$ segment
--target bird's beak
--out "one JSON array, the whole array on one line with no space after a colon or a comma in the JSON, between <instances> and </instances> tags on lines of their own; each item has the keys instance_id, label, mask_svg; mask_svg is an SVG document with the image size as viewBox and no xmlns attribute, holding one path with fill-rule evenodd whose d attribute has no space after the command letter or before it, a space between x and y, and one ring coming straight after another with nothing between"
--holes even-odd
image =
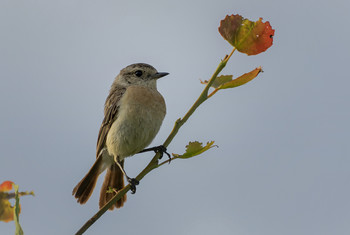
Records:
<instances>
[{"instance_id":1,"label":"bird's beak","mask_svg":"<svg viewBox=\"0 0 350 235\"><path fill-rule=\"evenodd\" d=\"M154 79L158 79L165 76L169 74L170 73L164 72L158 72L151 77Z\"/></svg>"}]
</instances>

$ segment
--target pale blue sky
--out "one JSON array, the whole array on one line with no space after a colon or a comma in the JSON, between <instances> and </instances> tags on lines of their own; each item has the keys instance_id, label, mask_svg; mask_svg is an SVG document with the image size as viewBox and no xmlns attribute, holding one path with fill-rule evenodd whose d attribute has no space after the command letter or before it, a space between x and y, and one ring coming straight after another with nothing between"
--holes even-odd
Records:
<instances>
[{"instance_id":1,"label":"pale blue sky","mask_svg":"<svg viewBox=\"0 0 350 235\"><path fill-rule=\"evenodd\" d=\"M103 117L103 105L113 79L123 67L136 62L145 62L170 75L160 80L157 86L167 102L168 112L154 145L160 144L170 132L176 119L182 117L199 95L203 87L199 81L210 77L221 59L230 52L231 46L223 40L217 30L220 21L228 14L240 14L254 21L261 17L270 22L275 31L274 45L264 53L253 57L235 53L223 73L238 76L261 65L265 71L255 80L241 87L220 92L201 106L181 130L169 147L169 152L182 153L188 141L198 140L204 142L214 139L219 146L198 157L187 160L177 160L149 174L141 182L135 195L128 195L128 201L121 210L106 213L86 234L137 234L174 235L183 234L292 235L329 234L346 235L350 233L350 207L349 86L350 36L349 23L350 2L345 0L263 1L254 0L236 1L138 1L66 1L0 0L0 181L11 180L18 184L21 190L34 190L36 197L29 196L21 198L22 212L20 219L25 234L74 234L98 209L98 196L102 181L102 176L94 193L86 205L79 205L71 195L72 189L94 162L96 141L99 127ZM126 168L131 176L135 175L152 159L153 154L142 154L126 160ZM14 227L13 222L0 224L0 234L14 234Z\"/></svg>"}]
</instances>

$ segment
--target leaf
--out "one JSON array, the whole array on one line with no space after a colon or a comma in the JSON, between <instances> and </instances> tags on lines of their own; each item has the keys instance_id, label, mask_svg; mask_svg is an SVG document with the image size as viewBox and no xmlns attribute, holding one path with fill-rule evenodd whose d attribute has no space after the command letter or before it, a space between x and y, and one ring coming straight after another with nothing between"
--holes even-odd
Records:
<instances>
[{"instance_id":1,"label":"leaf","mask_svg":"<svg viewBox=\"0 0 350 235\"><path fill-rule=\"evenodd\" d=\"M14 220L14 211L12 206L8 199L10 198L9 195L10 194L5 192L12 190L12 188L13 182L9 181L4 181L4 182L0 184L0 221L8 222Z\"/></svg>"},{"instance_id":2,"label":"leaf","mask_svg":"<svg viewBox=\"0 0 350 235\"><path fill-rule=\"evenodd\" d=\"M20 208L19 199L19 195L18 190L19 186L18 185L14 185L15 195L15 199L14 216L15 217L14 219L16 227L16 231L15 234L18 235L23 235L23 231L20 225L19 220Z\"/></svg>"},{"instance_id":3,"label":"leaf","mask_svg":"<svg viewBox=\"0 0 350 235\"><path fill-rule=\"evenodd\" d=\"M14 219L14 209L9 201L9 200L4 199L0 199L0 221L7 222L13 221Z\"/></svg>"},{"instance_id":4,"label":"leaf","mask_svg":"<svg viewBox=\"0 0 350 235\"><path fill-rule=\"evenodd\" d=\"M225 83L232 80L233 75L222 75L216 78L211 86L211 87L216 88ZM208 84L208 82L206 79L205 81L201 81L202 84Z\"/></svg>"},{"instance_id":5,"label":"leaf","mask_svg":"<svg viewBox=\"0 0 350 235\"><path fill-rule=\"evenodd\" d=\"M211 148L217 146L212 144L214 144L214 141L207 142L206 146L203 147L201 142L195 141L193 142L189 142L189 143L186 147L186 152L183 154L181 155L172 153L174 154L171 154L175 157L184 159L193 157L202 153L210 149Z\"/></svg>"},{"instance_id":6,"label":"leaf","mask_svg":"<svg viewBox=\"0 0 350 235\"><path fill-rule=\"evenodd\" d=\"M218 86L212 93L208 95L208 98L212 97L216 92L222 89L232 88L240 86L252 80L261 72L262 72L262 68L260 67L257 68L248 73L246 73L241 76L237 78L226 82Z\"/></svg>"},{"instance_id":7,"label":"leaf","mask_svg":"<svg viewBox=\"0 0 350 235\"><path fill-rule=\"evenodd\" d=\"M12 188L13 182L11 181L5 181L1 184L0 185L0 192L4 192L12 190Z\"/></svg>"},{"instance_id":8,"label":"leaf","mask_svg":"<svg viewBox=\"0 0 350 235\"><path fill-rule=\"evenodd\" d=\"M11 221L15 220L15 215L16 213L17 218L20 213L20 209L19 198L21 196L27 195L31 195L35 196L33 191L29 192L18 192L18 185L16 185L11 181L4 181L0 186L0 221L8 222ZM12 206L9 200L9 199L13 199L11 198L16 198L15 206ZM13 188L14 186L15 192L6 192L12 190L12 186Z\"/></svg>"},{"instance_id":9,"label":"leaf","mask_svg":"<svg viewBox=\"0 0 350 235\"><path fill-rule=\"evenodd\" d=\"M225 83L220 85L217 89L217 90L222 89L224 89L236 87L240 86L252 80L261 72L262 72L262 68L260 67L257 68L248 73L246 73L235 79L231 81L229 81Z\"/></svg>"},{"instance_id":10,"label":"leaf","mask_svg":"<svg viewBox=\"0 0 350 235\"><path fill-rule=\"evenodd\" d=\"M255 22L248 20L237 14L238 15L228 15L220 22L219 31L222 36L226 40L239 51L248 55L255 55L265 51L271 46L273 42L274 30L271 26L269 22L262 22L262 18Z\"/></svg>"}]
</instances>

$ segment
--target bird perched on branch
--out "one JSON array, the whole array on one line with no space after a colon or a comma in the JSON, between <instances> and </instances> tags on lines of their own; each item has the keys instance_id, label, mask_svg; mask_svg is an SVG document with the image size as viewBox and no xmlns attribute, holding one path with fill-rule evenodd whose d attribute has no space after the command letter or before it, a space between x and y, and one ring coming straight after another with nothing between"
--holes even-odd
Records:
<instances>
[{"instance_id":1,"label":"bird perched on branch","mask_svg":"<svg viewBox=\"0 0 350 235\"><path fill-rule=\"evenodd\" d=\"M165 147L161 145L153 148L145 149L152 141L158 132L166 113L166 107L164 99L161 94L157 91L157 80L162 77L168 75L168 73L160 72L150 65L142 63L136 63L128 66L120 71L120 74L115 78L105 103L104 114L104 118L99 131L96 152L96 161L86 175L76 186L73 190L73 194L79 203L83 204L87 202L92 193L97 181L99 175L107 169L106 175L101 190L99 204L100 208L104 206L116 193L106 193L111 187L117 191L124 187L124 175L129 183L132 193L136 193L136 187L139 183L135 178L131 178L125 173L124 166L124 159L140 152L151 151L159 152L168 154ZM122 207L126 200L126 194L109 209Z\"/></svg>"}]
</instances>

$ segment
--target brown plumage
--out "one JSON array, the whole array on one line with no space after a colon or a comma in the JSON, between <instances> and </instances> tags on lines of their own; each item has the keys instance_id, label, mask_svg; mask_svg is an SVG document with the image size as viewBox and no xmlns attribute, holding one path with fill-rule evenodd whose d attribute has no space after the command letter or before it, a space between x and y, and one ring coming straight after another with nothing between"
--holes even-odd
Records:
<instances>
[{"instance_id":1,"label":"brown plumage","mask_svg":"<svg viewBox=\"0 0 350 235\"><path fill-rule=\"evenodd\" d=\"M167 75L167 73L158 73L152 66L145 64L133 64L123 69L112 84L110 91L105 103L104 113L104 117L99 131L96 150L96 160L94 164L86 175L77 185L73 190L73 194L80 204L84 204L90 198L99 176L107 168L107 172L100 193L99 208L103 207L116 193L107 193L108 188L113 188L116 192L124 187L124 172L119 168L124 166L124 158L139 152L149 145L158 131L165 115L165 101L156 88L156 80L161 77ZM127 199L125 194L111 209L122 207ZM118 161L120 167L114 162Z\"/></svg>"},{"instance_id":2,"label":"brown plumage","mask_svg":"<svg viewBox=\"0 0 350 235\"><path fill-rule=\"evenodd\" d=\"M124 186L124 179L122 171L120 169L117 165L118 164L113 164L107 171L102 187L100 193L99 208L103 207L112 197L114 197L115 193L106 193L106 192L109 188L113 188L117 191L123 188ZM119 208L123 206L126 201L127 198L126 193L121 199L116 202L115 206L110 207L110 211L114 209L114 207ZM124 160L121 162L123 167L124 164Z\"/></svg>"}]
</instances>

